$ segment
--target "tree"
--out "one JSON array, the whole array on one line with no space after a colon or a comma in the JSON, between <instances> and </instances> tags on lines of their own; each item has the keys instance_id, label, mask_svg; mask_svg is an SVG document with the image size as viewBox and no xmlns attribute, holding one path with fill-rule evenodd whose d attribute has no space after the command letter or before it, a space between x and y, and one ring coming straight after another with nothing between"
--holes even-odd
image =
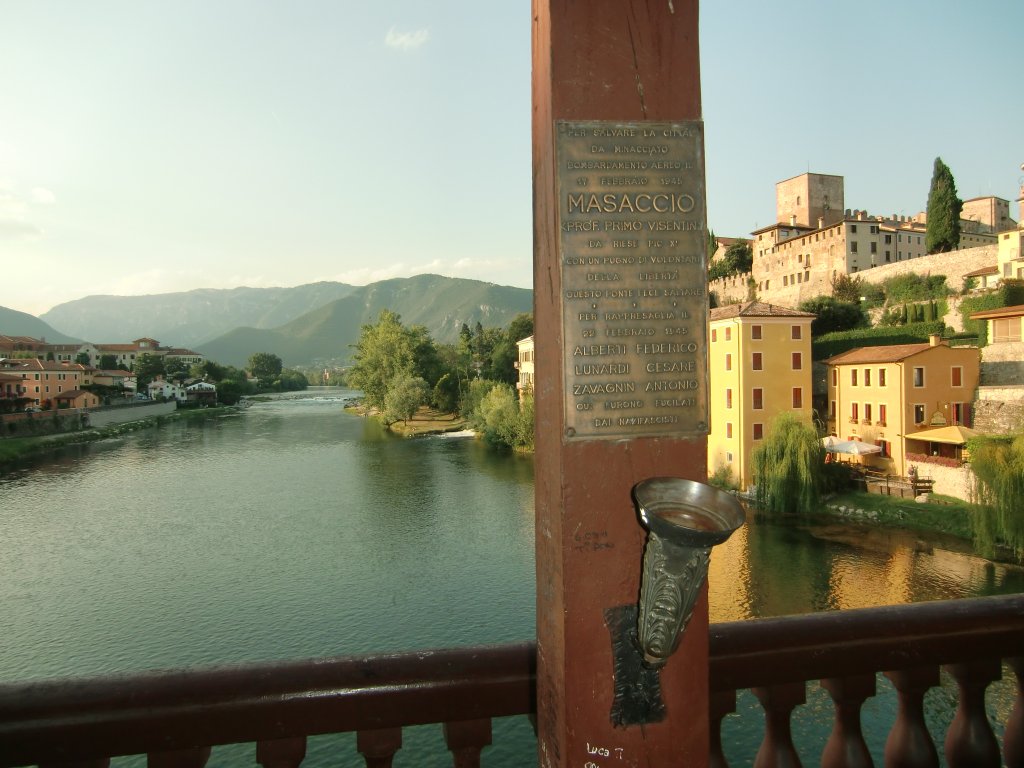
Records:
<instances>
[{"instance_id":1,"label":"tree","mask_svg":"<svg viewBox=\"0 0 1024 768\"><path fill-rule=\"evenodd\" d=\"M927 224L925 245L927 254L947 252L958 247L960 239L960 216L963 204L957 195L954 179L951 170L936 156L927 205Z\"/></svg>"},{"instance_id":2,"label":"tree","mask_svg":"<svg viewBox=\"0 0 1024 768\"><path fill-rule=\"evenodd\" d=\"M347 374L350 385L361 390L368 405L380 409L385 408L385 397L392 382L402 375L413 375L415 363L414 349L415 339L401 323L400 316L385 308L380 314L377 323L363 326L354 357L355 363Z\"/></svg>"},{"instance_id":3,"label":"tree","mask_svg":"<svg viewBox=\"0 0 1024 768\"><path fill-rule=\"evenodd\" d=\"M88 352L80 352L76 355L75 362L78 364L86 366L90 366L90 358Z\"/></svg>"},{"instance_id":4,"label":"tree","mask_svg":"<svg viewBox=\"0 0 1024 768\"><path fill-rule=\"evenodd\" d=\"M752 270L752 248L749 242L742 241L731 244L721 258L709 266L709 280L713 280L748 273Z\"/></svg>"},{"instance_id":5,"label":"tree","mask_svg":"<svg viewBox=\"0 0 1024 768\"><path fill-rule=\"evenodd\" d=\"M406 423L426 401L429 395L429 388L425 380L419 377L406 374L398 377L389 388L385 396L384 407L382 413L385 423L389 424L401 419Z\"/></svg>"},{"instance_id":6,"label":"tree","mask_svg":"<svg viewBox=\"0 0 1024 768\"><path fill-rule=\"evenodd\" d=\"M842 273L831 277L832 298L840 302L853 303L859 303L860 299L863 294L864 282L860 277L852 277L848 274Z\"/></svg>"},{"instance_id":7,"label":"tree","mask_svg":"<svg viewBox=\"0 0 1024 768\"><path fill-rule=\"evenodd\" d=\"M163 356L146 353L142 353L137 356L133 366L133 370L137 379L137 392L145 392L149 383L158 377L165 374L165 364Z\"/></svg>"},{"instance_id":8,"label":"tree","mask_svg":"<svg viewBox=\"0 0 1024 768\"><path fill-rule=\"evenodd\" d=\"M116 355L106 353L108 354L103 354L99 357L98 366L101 370L113 370L118 369L119 365Z\"/></svg>"},{"instance_id":9,"label":"tree","mask_svg":"<svg viewBox=\"0 0 1024 768\"><path fill-rule=\"evenodd\" d=\"M774 421L765 439L752 454L752 478L757 487L756 495L758 504L768 512L778 513L793 512L806 515L816 510L819 503L824 473L824 449L813 426L788 413L782 413Z\"/></svg>"},{"instance_id":10,"label":"tree","mask_svg":"<svg viewBox=\"0 0 1024 768\"><path fill-rule=\"evenodd\" d=\"M220 382L216 385L217 397L219 403L223 405L234 405L239 402L243 393L242 387L236 382L232 380L225 380Z\"/></svg>"},{"instance_id":11,"label":"tree","mask_svg":"<svg viewBox=\"0 0 1024 768\"><path fill-rule=\"evenodd\" d=\"M173 358L171 359L165 359L165 374L168 379L174 379L180 382L184 381L188 375L188 368L183 360L179 358Z\"/></svg>"},{"instance_id":12,"label":"tree","mask_svg":"<svg viewBox=\"0 0 1024 768\"><path fill-rule=\"evenodd\" d=\"M970 517L975 539L982 551L991 553L998 541L1012 547L1017 558L1024 561L1024 433L1013 436L981 437L970 440L968 444L971 468L975 476L975 494L981 503Z\"/></svg>"},{"instance_id":13,"label":"tree","mask_svg":"<svg viewBox=\"0 0 1024 768\"><path fill-rule=\"evenodd\" d=\"M855 303L840 301L830 296L819 296L801 302L798 307L800 311L812 313L816 315L811 327L812 336L818 336L825 333L855 329L869 326L869 319L863 310L859 301Z\"/></svg>"},{"instance_id":14,"label":"tree","mask_svg":"<svg viewBox=\"0 0 1024 768\"><path fill-rule=\"evenodd\" d=\"M255 378L259 380L262 385L269 385L280 376L283 366L282 359L275 354L266 352L259 352L251 355L248 359L248 364L247 368Z\"/></svg>"},{"instance_id":15,"label":"tree","mask_svg":"<svg viewBox=\"0 0 1024 768\"><path fill-rule=\"evenodd\" d=\"M513 344L534 334L534 321L532 313L521 313L514 318L510 323L508 327L507 336L509 341Z\"/></svg>"}]
</instances>

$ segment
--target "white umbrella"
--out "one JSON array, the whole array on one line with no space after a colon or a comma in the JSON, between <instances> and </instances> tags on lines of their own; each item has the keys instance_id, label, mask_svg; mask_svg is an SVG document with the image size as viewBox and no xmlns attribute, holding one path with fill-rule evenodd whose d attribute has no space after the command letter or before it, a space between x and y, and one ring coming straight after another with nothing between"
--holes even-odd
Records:
<instances>
[{"instance_id":1,"label":"white umbrella","mask_svg":"<svg viewBox=\"0 0 1024 768\"><path fill-rule=\"evenodd\" d=\"M826 450L833 452L859 456L881 452L881 447L877 445L865 443L860 441L842 441L834 444Z\"/></svg>"}]
</instances>

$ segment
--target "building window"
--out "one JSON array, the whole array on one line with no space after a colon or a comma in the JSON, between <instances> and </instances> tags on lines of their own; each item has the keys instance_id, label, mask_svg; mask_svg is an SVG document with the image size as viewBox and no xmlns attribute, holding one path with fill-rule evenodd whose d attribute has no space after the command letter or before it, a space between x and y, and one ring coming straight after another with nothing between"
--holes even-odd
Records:
<instances>
[{"instance_id":1,"label":"building window","mask_svg":"<svg viewBox=\"0 0 1024 768\"><path fill-rule=\"evenodd\" d=\"M863 379L865 387L871 386L871 373L870 369L864 369L863 373L864 375Z\"/></svg>"},{"instance_id":2,"label":"building window","mask_svg":"<svg viewBox=\"0 0 1024 768\"><path fill-rule=\"evenodd\" d=\"M856 401L851 404L851 415L850 417L852 421L857 421L859 418L859 405Z\"/></svg>"},{"instance_id":3,"label":"building window","mask_svg":"<svg viewBox=\"0 0 1024 768\"><path fill-rule=\"evenodd\" d=\"M732 463L733 461L733 456L732 452L727 452L726 454L726 458L728 463Z\"/></svg>"},{"instance_id":4,"label":"building window","mask_svg":"<svg viewBox=\"0 0 1024 768\"><path fill-rule=\"evenodd\" d=\"M855 254L858 253L858 243L857 241L853 241L850 243L850 247L851 253Z\"/></svg>"},{"instance_id":5,"label":"building window","mask_svg":"<svg viewBox=\"0 0 1024 768\"><path fill-rule=\"evenodd\" d=\"M914 421L915 425L923 424L925 421L925 404L914 404L913 409L914 417Z\"/></svg>"},{"instance_id":6,"label":"building window","mask_svg":"<svg viewBox=\"0 0 1024 768\"><path fill-rule=\"evenodd\" d=\"M731 339L731 327L726 327L725 330L725 341L730 341Z\"/></svg>"},{"instance_id":7,"label":"building window","mask_svg":"<svg viewBox=\"0 0 1024 768\"><path fill-rule=\"evenodd\" d=\"M725 355L725 371L732 371L732 356L730 352Z\"/></svg>"},{"instance_id":8,"label":"building window","mask_svg":"<svg viewBox=\"0 0 1024 768\"><path fill-rule=\"evenodd\" d=\"M763 439L763 423L753 423L753 440L758 441Z\"/></svg>"},{"instance_id":9,"label":"building window","mask_svg":"<svg viewBox=\"0 0 1024 768\"><path fill-rule=\"evenodd\" d=\"M878 369L878 387L886 387L886 370L883 368Z\"/></svg>"},{"instance_id":10,"label":"building window","mask_svg":"<svg viewBox=\"0 0 1024 768\"><path fill-rule=\"evenodd\" d=\"M802 338L802 331L801 326L797 325L793 325L791 328L791 339L798 340Z\"/></svg>"},{"instance_id":11,"label":"building window","mask_svg":"<svg viewBox=\"0 0 1024 768\"><path fill-rule=\"evenodd\" d=\"M711 332L711 341L716 343L717 339L717 329L712 329Z\"/></svg>"},{"instance_id":12,"label":"building window","mask_svg":"<svg viewBox=\"0 0 1024 768\"><path fill-rule=\"evenodd\" d=\"M951 385L954 387L963 387L963 370L962 366L953 366L951 370Z\"/></svg>"},{"instance_id":13,"label":"building window","mask_svg":"<svg viewBox=\"0 0 1024 768\"><path fill-rule=\"evenodd\" d=\"M733 406L732 389L727 387L726 392L726 408L730 410Z\"/></svg>"},{"instance_id":14,"label":"building window","mask_svg":"<svg viewBox=\"0 0 1024 768\"><path fill-rule=\"evenodd\" d=\"M758 371L763 369L762 356L762 352L752 352L752 369Z\"/></svg>"},{"instance_id":15,"label":"building window","mask_svg":"<svg viewBox=\"0 0 1024 768\"><path fill-rule=\"evenodd\" d=\"M850 374L851 372L851 386L858 387L858 369L851 369Z\"/></svg>"},{"instance_id":16,"label":"building window","mask_svg":"<svg viewBox=\"0 0 1024 768\"><path fill-rule=\"evenodd\" d=\"M952 404L953 424L969 427L973 426L971 416L971 403L958 402Z\"/></svg>"},{"instance_id":17,"label":"building window","mask_svg":"<svg viewBox=\"0 0 1024 768\"><path fill-rule=\"evenodd\" d=\"M802 370L802 353L798 352L793 352L791 356L791 362L793 370Z\"/></svg>"},{"instance_id":18,"label":"building window","mask_svg":"<svg viewBox=\"0 0 1024 768\"><path fill-rule=\"evenodd\" d=\"M838 386L838 369L833 367L832 372L832 386Z\"/></svg>"},{"instance_id":19,"label":"building window","mask_svg":"<svg viewBox=\"0 0 1024 768\"><path fill-rule=\"evenodd\" d=\"M879 404L878 411L878 426L885 426L887 422L887 408L886 404Z\"/></svg>"},{"instance_id":20,"label":"building window","mask_svg":"<svg viewBox=\"0 0 1024 768\"><path fill-rule=\"evenodd\" d=\"M868 421L870 421L872 416L872 407L870 403L865 403L863 411L863 418Z\"/></svg>"},{"instance_id":21,"label":"building window","mask_svg":"<svg viewBox=\"0 0 1024 768\"><path fill-rule=\"evenodd\" d=\"M751 339L758 340L762 339L762 325L751 325Z\"/></svg>"},{"instance_id":22,"label":"building window","mask_svg":"<svg viewBox=\"0 0 1024 768\"><path fill-rule=\"evenodd\" d=\"M733 425L730 421L726 425L726 438L730 440L733 436Z\"/></svg>"},{"instance_id":23,"label":"building window","mask_svg":"<svg viewBox=\"0 0 1024 768\"><path fill-rule=\"evenodd\" d=\"M792 390L792 406L794 409L798 409L802 408L802 387L794 387Z\"/></svg>"},{"instance_id":24,"label":"building window","mask_svg":"<svg viewBox=\"0 0 1024 768\"><path fill-rule=\"evenodd\" d=\"M891 446L889 442L885 440L876 440L874 444L881 448L881 450L878 455L879 457L884 458L891 458Z\"/></svg>"},{"instance_id":25,"label":"building window","mask_svg":"<svg viewBox=\"0 0 1024 768\"><path fill-rule=\"evenodd\" d=\"M923 367L913 367L913 386L916 388L924 387L924 381L925 375Z\"/></svg>"},{"instance_id":26,"label":"building window","mask_svg":"<svg viewBox=\"0 0 1024 768\"><path fill-rule=\"evenodd\" d=\"M752 393L752 409L757 410L763 409L763 388L753 388Z\"/></svg>"},{"instance_id":27,"label":"building window","mask_svg":"<svg viewBox=\"0 0 1024 768\"><path fill-rule=\"evenodd\" d=\"M857 225L855 224L851 224L850 229L851 233L856 234L857 232Z\"/></svg>"},{"instance_id":28,"label":"building window","mask_svg":"<svg viewBox=\"0 0 1024 768\"><path fill-rule=\"evenodd\" d=\"M877 243L875 242L871 242L870 245L870 250L871 254L877 254Z\"/></svg>"}]
</instances>

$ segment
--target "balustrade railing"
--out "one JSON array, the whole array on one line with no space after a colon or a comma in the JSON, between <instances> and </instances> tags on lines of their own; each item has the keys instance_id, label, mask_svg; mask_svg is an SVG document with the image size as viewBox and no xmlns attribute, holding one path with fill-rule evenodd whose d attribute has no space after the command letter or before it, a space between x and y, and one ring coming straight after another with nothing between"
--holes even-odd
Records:
<instances>
[{"instance_id":1,"label":"balustrade railing","mask_svg":"<svg viewBox=\"0 0 1024 768\"><path fill-rule=\"evenodd\" d=\"M0 685L0 768L25 765L103 767L111 755L146 754L151 768L203 768L214 745L255 742L257 762L265 768L295 768L304 760L308 735L356 731L356 747L369 768L387 768L402 744L402 727L439 722L455 768L478 767L481 751L491 743L491 718L534 713L535 646L525 644L240 666L210 670L151 673L98 679L45 681ZM765 734L755 766L800 766L790 730L791 712L805 701L807 681L820 681L835 703L833 730L820 761L824 767L872 765L861 730L861 704L875 693L876 673L884 673L897 690L899 709L885 748L886 766L936 766L939 752L924 724L922 704L925 691L938 684L940 666L950 672L959 689L958 709L941 748L950 767L1000 765L1000 748L984 711L984 691L1006 660L1016 677L1016 701L1004 729L1002 758L1010 768L1024 767L1024 595L834 612L717 624L710 629L711 766L725 766L720 727L723 717L735 710L737 690L751 689L765 710Z\"/></svg>"}]
</instances>

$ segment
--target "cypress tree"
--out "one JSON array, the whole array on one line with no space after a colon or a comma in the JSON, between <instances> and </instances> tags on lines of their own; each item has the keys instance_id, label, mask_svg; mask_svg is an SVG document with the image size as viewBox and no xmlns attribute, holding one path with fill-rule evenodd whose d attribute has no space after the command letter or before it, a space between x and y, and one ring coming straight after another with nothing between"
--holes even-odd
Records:
<instances>
[{"instance_id":1,"label":"cypress tree","mask_svg":"<svg viewBox=\"0 0 1024 768\"><path fill-rule=\"evenodd\" d=\"M934 162L934 166L927 206L926 250L928 254L951 251L959 245L960 235L960 217L963 203L957 196L954 179L950 169L938 156Z\"/></svg>"}]
</instances>

